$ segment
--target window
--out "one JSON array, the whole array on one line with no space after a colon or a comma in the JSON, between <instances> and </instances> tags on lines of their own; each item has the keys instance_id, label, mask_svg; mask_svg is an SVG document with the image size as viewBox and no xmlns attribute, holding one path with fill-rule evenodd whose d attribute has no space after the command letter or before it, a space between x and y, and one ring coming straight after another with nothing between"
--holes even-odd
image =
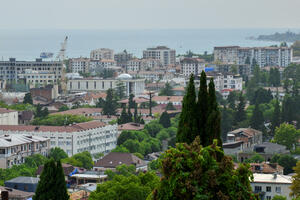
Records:
<instances>
[{"instance_id":1,"label":"window","mask_svg":"<svg viewBox=\"0 0 300 200\"><path fill-rule=\"evenodd\" d=\"M266 196L266 200L271 200L272 199L271 196Z\"/></svg>"},{"instance_id":2,"label":"window","mask_svg":"<svg viewBox=\"0 0 300 200\"><path fill-rule=\"evenodd\" d=\"M255 186L255 192L261 192L262 191L262 187L260 186Z\"/></svg>"},{"instance_id":3,"label":"window","mask_svg":"<svg viewBox=\"0 0 300 200\"><path fill-rule=\"evenodd\" d=\"M271 187L269 186L266 187L266 192L271 192Z\"/></svg>"},{"instance_id":4,"label":"window","mask_svg":"<svg viewBox=\"0 0 300 200\"><path fill-rule=\"evenodd\" d=\"M281 187L276 187L275 191L277 192L275 193L281 193Z\"/></svg>"}]
</instances>

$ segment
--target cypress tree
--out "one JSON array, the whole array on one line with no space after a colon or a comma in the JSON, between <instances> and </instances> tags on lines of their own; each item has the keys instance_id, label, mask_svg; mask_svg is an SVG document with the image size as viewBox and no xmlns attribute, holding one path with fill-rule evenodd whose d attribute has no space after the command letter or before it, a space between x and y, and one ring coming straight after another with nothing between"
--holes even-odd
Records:
<instances>
[{"instance_id":1,"label":"cypress tree","mask_svg":"<svg viewBox=\"0 0 300 200\"><path fill-rule=\"evenodd\" d=\"M119 124L123 124L128 122L128 115L126 111L126 107L124 103L122 106L123 108L121 114L121 115L118 122Z\"/></svg>"},{"instance_id":2,"label":"cypress tree","mask_svg":"<svg viewBox=\"0 0 300 200\"><path fill-rule=\"evenodd\" d=\"M33 104L33 100L30 92L28 93L26 93L23 100L23 104L31 104L32 105Z\"/></svg>"},{"instance_id":3,"label":"cypress tree","mask_svg":"<svg viewBox=\"0 0 300 200\"><path fill-rule=\"evenodd\" d=\"M69 198L69 196L67 192L67 188L66 185L64 172L60 161L58 161L56 165L56 172L55 176L56 186L56 199L59 200L68 200Z\"/></svg>"},{"instance_id":4,"label":"cypress tree","mask_svg":"<svg viewBox=\"0 0 300 200\"><path fill-rule=\"evenodd\" d=\"M255 129L263 131L261 130L265 129L263 128L264 124L264 119L262 111L259 108L259 104L257 103L256 102L255 106L252 117L251 116L250 122L250 126Z\"/></svg>"},{"instance_id":5,"label":"cypress tree","mask_svg":"<svg viewBox=\"0 0 300 200\"><path fill-rule=\"evenodd\" d=\"M275 134L275 130L277 126L278 128L280 125L280 107L278 99L276 99L276 101L274 111L271 122L271 130L272 134Z\"/></svg>"},{"instance_id":6,"label":"cypress tree","mask_svg":"<svg viewBox=\"0 0 300 200\"><path fill-rule=\"evenodd\" d=\"M176 139L177 142L181 142L192 143L194 139L198 134L197 124L196 115L196 97L194 81L194 75L192 74L189 81L186 94L183 99L182 107L182 111L180 115L179 125L178 128L177 132Z\"/></svg>"},{"instance_id":7,"label":"cypress tree","mask_svg":"<svg viewBox=\"0 0 300 200\"><path fill-rule=\"evenodd\" d=\"M139 123L140 120L139 119L137 108L137 104L135 103L134 117L134 121L135 123Z\"/></svg>"},{"instance_id":8,"label":"cypress tree","mask_svg":"<svg viewBox=\"0 0 300 200\"><path fill-rule=\"evenodd\" d=\"M168 113L165 111L164 111L161 116L159 122L164 128L169 128L171 125L170 117Z\"/></svg>"},{"instance_id":9,"label":"cypress tree","mask_svg":"<svg viewBox=\"0 0 300 200\"><path fill-rule=\"evenodd\" d=\"M129 109L134 108L135 104L135 101L133 100L134 96L134 94L130 94L128 104Z\"/></svg>"},{"instance_id":10,"label":"cypress tree","mask_svg":"<svg viewBox=\"0 0 300 200\"><path fill-rule=\"evenodd\" d=\"M127 120L125 121L130 122L132 122L132 116L133 118L131 111L129 107L128 106Z\"/></svg>"},{"instance_id":11,"label":"cypress tree","mask_svg":"<svg viewBox=\"0 0 300 200\"><path fill-rule=\"evenodd\" d=\"M207 146L212 144L214 139L218 139L218 145L222 147L221 130L221 114L218 108L218 104L216 98L215 87L213 79L211 79L209 84L208 101L208 116L206 124L206 135L201 139L203 140L202 144L203 146Z\"/></svg>"},{"instance_id":12,"label":"cypress tree","mask_svg":"<svg viewBox=\"0 0 300 200\"><path fill-rule=\"evenodd\" d=\"M103 109L104 116L105 115L115 115L116 111L116 102L113 95L113 89L108 89L107 92L107 94L105 102Z\"/></svg>"},{"instance_id":13,"label":"cypress tree","mask_svg":"<svg viewBox=\"0 0 300 200\"><path fill-rule=\"evenodd\" d=\"M52 158L51 160L46 163L45 162L44 168L40 177L40 181L39 181L34 197L33 195L33 200L56 200L57 198L56 192L57 188L56 175L56 165L54 160Z\"/></svg>"},{"instance_id":14,"label":"cypress tree","mask_svg":"<svg viewBox=\"0 0 300 200\"><path fill-rule=\"evenodd\" d=\"M202 71L200 79L200 86L198 95L197 110L196 116L197 116L198 129L200 137L201 143L203 144L207 144L206 124L207 119L208 115L208 95L207 88L206 75L204 71Z\"/></svg>"},{"instance_id":15,"label":"cypress tree","mask_svg":"<svg viewBox=\"0 0 300 200\"><path fill-rule=\"evenodd\" d=\"M240 122L245 120L246 119L245 106L245 101L243 95L242 97L242 93L241 91L239 98L239 103L237 107L237 110L235 114L234 124L236 124Z\"/></svg>"}]
</instances>

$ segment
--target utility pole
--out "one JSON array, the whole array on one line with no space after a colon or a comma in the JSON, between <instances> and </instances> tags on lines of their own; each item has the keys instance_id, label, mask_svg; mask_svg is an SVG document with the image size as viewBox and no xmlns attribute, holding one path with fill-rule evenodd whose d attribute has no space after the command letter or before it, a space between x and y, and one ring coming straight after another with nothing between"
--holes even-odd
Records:
<instances>
[{"instance_id":1,"label":"utility pole","mask_svg":"<svg viewBox=\"0 0 300 200\"><path fill-rule=\"evenodd\" d=\"M149 91L148 95L149 93L149 116L152 116L152 97L154 96L154 92Z\"/></svg>"}]
</instances>

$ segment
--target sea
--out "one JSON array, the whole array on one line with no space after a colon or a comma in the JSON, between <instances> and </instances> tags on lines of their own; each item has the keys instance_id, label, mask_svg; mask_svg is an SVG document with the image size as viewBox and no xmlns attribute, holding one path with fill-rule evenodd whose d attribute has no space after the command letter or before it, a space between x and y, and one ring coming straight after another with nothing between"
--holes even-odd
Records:
<instances>
[{"instance_id":1,"label":"sea","mask_svg":"<svg viewBox=\"0 0 300 200\"><path fill-rule=\"evenodd\" d=\"M219 46L238 45L243 47L264 46L276 45L280 44L277 42L250 40L249 37L256 37L262 34L272 34L276 32L285 32L288 30L296 32L300 32L300 29L160 29L138 30L77 30L45 29L41 30L37 29L15 30L0 29L0 60L7 60L10 58L16 58L16 60L34 60L39 57L41 52L52 52L56 56L66 35L68 38L66 53L66 57L70 58L77 57L89 57L90 51L99 48L111 48L117 53L126 50L138 57L142 57L142 51L147 48L162 45L175 49L177 54L183 54L189 50L195 53L212 53L214 46ZM56 58L54 57L49 60Z\"/></svg>"}]
</instances>

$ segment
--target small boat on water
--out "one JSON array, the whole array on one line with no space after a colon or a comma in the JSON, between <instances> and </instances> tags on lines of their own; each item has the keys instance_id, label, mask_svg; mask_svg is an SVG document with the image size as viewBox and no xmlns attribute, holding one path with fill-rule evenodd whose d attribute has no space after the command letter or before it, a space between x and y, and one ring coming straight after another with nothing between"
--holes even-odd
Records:
<instances>
[{"instance_id":1,"label":"small boat on water","mask_svg":"<svg viewBox=\"0 0 300 200\"><path fill-rule=\"evenodd\" d=\"M49 52L43 52L40 54L40 58L52 58L53 57L53 53Z\"/></svg>"}]
</instances>

